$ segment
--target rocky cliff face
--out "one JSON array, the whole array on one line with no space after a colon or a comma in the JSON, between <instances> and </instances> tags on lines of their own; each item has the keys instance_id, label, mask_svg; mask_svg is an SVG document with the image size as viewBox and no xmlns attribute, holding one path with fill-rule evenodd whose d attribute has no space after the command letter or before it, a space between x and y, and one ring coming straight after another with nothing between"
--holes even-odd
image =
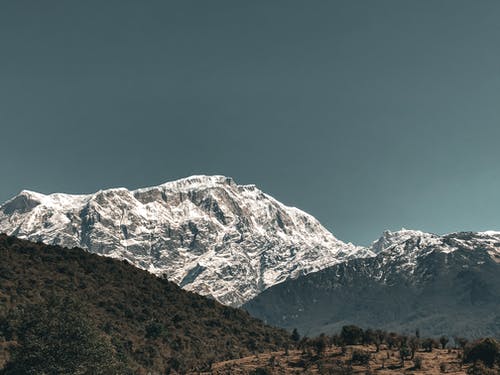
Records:
<instances>
[{"instance_id":1,"label":"rocky cliff face","mask_svg":"<svg viewBox=\"0 0 500 375\"><path fill-rule=\"evenodd\" d=\"M400 332L414 332L417 328L427 335L455 335L474 337L500 335L500 232L460 232L442 236L418 231L403 230L396 232L385 232L380 239L373 243L372 250L377 253L376 257L352 260L269 288L244 306L250 313L272 324L290 329L296 327L304 334L314 334L337 331L345 324L357 324L367 328L383 328Z\"/></svg>"},{"instance_id":2,"label":"rocky cliff face","mask_svg":"<svg viewBox=\"0 0 500 375\"><path fill-rule=\"evenodd\" d=\"M285 280L325 268L349 259L374 255L370 250L345 243L337 239L314 218L299 209L285 206L252 185L238 185L230 178L222 176L195 176L158 186L130 191L124 188L104 190L91 195L47 194L24 191L0 207L0 232L26 239L71 247L79 246L95 253L127 260L135 265L158 275L162 274L186 289L215 298L224 304L239 306L267 288Z\"/></svg>"}]
</instances>

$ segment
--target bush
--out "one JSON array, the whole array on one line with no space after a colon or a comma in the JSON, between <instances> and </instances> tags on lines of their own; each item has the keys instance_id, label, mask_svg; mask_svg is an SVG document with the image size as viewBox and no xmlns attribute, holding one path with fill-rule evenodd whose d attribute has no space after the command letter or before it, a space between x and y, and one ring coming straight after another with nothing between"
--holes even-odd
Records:
<instances>
[{"instance_id":1,"label":"bush","mask_svg":"<svg viewBox=\"0 0 500 375\"><path fill-rule=\"evenodd\" d=\"M418 356L416 357L415 357L413 361L414 363L414 368L415 370L419 370L422 369L422 364L423 362L422 357Z\"/></svg>"},{"instance_id":2,"label":"bush","mask_svg":"<svg viewBox=\"0 0 500 375\"><path fill-rule=\"evenodd\" d=\"M423 340L421 345L424 350L428 352L432 352L432 349L438 346L437 342L434 340L430 338L426 338L428 339Z\"/></svg>"},{"instance_id":3,"label":"bush","mask_svg":"<svg viewBox=\"0 0 500 375\"><path fill-rule=\"evenodd\" d=\"M449 340L448 337L444 336L441 336L439 340L439 341L441 345L442 349L445 349L447 344L448 344Z\"/></svg>"},{"instance_id":4,"label":"bush","mask_svg":"<svg viewBox=\"0 0 500 375\"><path fill-rule=\"evenodd\" d=\"M353 364L364 365L368 365L371 358L371 353L367 351L363 350L357 350L354 350L352 354L351 361Z\"/></svg>"},{"instance_id":5,"label":"bush","mask_svg":"<svg viewBox=\"0 0 500 375\"><path fill-rule=\"evenodd\" d=\"M332 366L330 369L329 374L334 375L352 375L353 371L352 366L341 361L336 361Z\"/></svg>"},{"instance_id":6,"label":"bush","mask_svg":"<svg viewBox=\"0 0 500 375\"><path fill-rule=\"evenodd\" d=\"M341 336L342 341L347 345L354 345L362 343L364 334L363 330L361 328L354 325L347 325L349 326L344 326L342 327Z\"/></svg>"},{"instance_id":7,"label":"bush","mask_svg":"<svg viewBox=\"0 0 500 375\"><path fill-rule=\"evenodd\" d=\"M292 341L296 343L300 341L300 335L297 330L298 329L294 328L292 333L291 336Z\"/></svg>"},{"instance_id":8,"label":"bush","mask_svg":"<svg viewBox=\"0 0 500 375\"><path fill-rule=\"evenodd\" d=\"M327 337L323 334L313 339L311 343L318 356L320 356L326 349L328 345L328 341Z\"/></svg>"},{"instance_id":9,"label":"bush","mask_svg":"<svg viewBox=\"0 0 500 375\"><path fill-rule=\"evenodd\" d=\"M268 368L261 367L260 367L255 368L251 373L251 375L272 375L272 370L271 370Z\"/></svg>"},{"instance_id":10,"label":"bush","mask_svg":"<svg viewBox=\"0 0 500 375\"><path fill-rule=\"evenodd\" d=\"M145 337L148 339L156 339L162 336L165 330L164 326L161 323L154 321L148 324L145 329Z\"/></svg>"},{"instance_id":11,"label":"bush","mask_svg":"<svg viewBox=\"0 0 500 375\"><path fill-rule=\"evenodd\" d=\"M490 338L486 338L475 342L469 345L465 348L464 355L464 362L468 363L480 361L484 363L487 367L493 367L494 364L500 360L500 344L494 339Z\"/></svg>"},{"instance_id":12,"label":"bush","mask_svg":"<svg viewBox=\"0 0 500 375\"><path fill-rule=\"evenodd\" d=\"M112 346L106 338L100 335L82 310L82 306L73 300L51 298L47 303L27 306L19 315L17 331L17 339L18 345L11 349L11 357L3 371L3 375L32 374L77 374L81 375L92 374L122 374L126 372L116 361Z\"/></svg>"},{"instance_id":13,"label":"bush","mask_svg":"<svg viewBox=\"0 0 500 375\"><path fill-rule=\"evenodd\" d=\"M467 370L467 374L470 375L498 375L498 369L494 369L486 367L481 361L477 361Z\"/></svg>"},{"instance_id":14,"label":"bush","mask_svg":"<svg viewBox=\"0 0 500 375\"><path fill-rule=\"evenodd\" d=\"M448 364L444 362L443 362L441 363L440 364L440 370L443 374L444 373L446 372L448 368Z\"/></svg>"}]
</instances>

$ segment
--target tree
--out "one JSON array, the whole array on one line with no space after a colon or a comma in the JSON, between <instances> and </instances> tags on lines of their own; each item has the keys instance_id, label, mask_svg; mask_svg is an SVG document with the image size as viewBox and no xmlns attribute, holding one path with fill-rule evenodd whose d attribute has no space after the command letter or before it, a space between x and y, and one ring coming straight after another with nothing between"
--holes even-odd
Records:
<instances>
[{"instance_id":1,"label":"tree","mask_svg":"<svg viewBox=\"0 0 500 375\"><path fill-rule=\"evenodd\" d=\"M369 351L363 350L354 350L352 354L351 361L352 364L363 365L368 365L371 358L371 354Z\"/></svg>"},{"instance_id":2,"label":"tree","mask_svg":"<svg viewBox=\"0 0 500 375\"><path fill-rule=\"evenodd\" d=\"M495 340L491 338L486 338L481 340L477 341L466 347L464 355L464 362L468 363L473 362L482 361L487 367L492 367L495 363L500 361L500 343Z\"/></svg>"},{"instance_id":3,"label":"tree","mask_svg":"<svg viewBox=\"0 0 500 375\"><path fill-rule=\"evenodd\" d=\"M375 343L376 339L376 332L371 329L368 329L364 331L363 340L363 345L369 345Z\"/></svg>"},{"instance_id":4,"label":"tree","mask_svg":"<svg viewBox=\"0 0 500 375\"><path fill-rule=\"evenodd\" d=\"M436 345L436 341L430 338L427 338L423 340L421 345L424 350L428 352L432 352L433 349Z\"/></svg>"},{"instance_id":5,"label":"tree","mask_svg":"<svg viewBox=\"0 0 500 375\"><path fill-rule=\"evenodd\" d=\"M330 336L330 345L333 346L341 346L343 344L340 335L337 333L333 334L335 335Z\"/></svg>"},{"instance_id":6,"label":"tree","mask_svg":"<svg viewBox=\"0 0 500 375\"><path fill-rule=\"evenodd\" d=\"M392 351L393 347L399 347L401 343L401 338L397 333L391 332L390 332L387 337L387 344Z\"/></svg>"},{"instance_id":7,"label":"tree","mask_svg":"<svg viewBox=\"0 0 500 375\"><path fill-rule=\"evenodd\" d=\"M439 340L439 341L441 345L442 349L446 349L445 348L449 341L448 337L444 336L441 336Z\"/></svg>"},{"instance_id":8,"label":"tree","mask_svg":"<svg viewBox=\"0 0 500 375\"><path fill-rule=\"evenodd\" d=\"M375 336L375 340L374 342L376 346L376 352L379 352L380 350L380 346L385 340L387 335L386 332L379 329L378 331L377 329Z\"/></svg>"},{"instance_id":9,"label":"tree","mask_svg":"<svg viewBox=\"0 0 500 375\"><path fill-rule=\"evenodd\" d=\"M411 355L411 351L410 350L406 344L406 342L403 342L401 345L399 352L400 355L401 367L404 367L404 362L407 357Z\"/></svg>"},{"instance_id":10,"label":"tree","mask_svg":"<svg viewBox=\"0 0 500 375\"><path fill-rule=\"evenodd\" d=\"M409 341L408 339L408 344L411 351L411 359L413 360L415 356L415 354L418 349L420 345L420 341L418 337L414 336L415 337L410 337Z\"/></svg>"},{"instance_id":11,"label":"tree","mask_svg":"<svg viewBox=\"0 0 500 375\"><path fill-rule=\"evenodd\" d=\"M296 343L300 341L300 335L297 330L298 329L294 328L291 335L291 339Z\"/></svg>"},{"instance_id":12,"label":"tree","mask_svg":"<svg viewBox=\"0 0 500 375\"><path fill-rule=\"evenodd\" d=\"M477 361L467 370L467 374L470 375L498 375L498 369L492 369L485 366L483 362L479 361Z\"/></svg>"},{"instance_id":13,"label":"tree","mask_svg":"<svg viewBox=\"0 0 500 375\"><path fill-rule=\"evenodd\" d=\"M145 330L145 337L148 339L156 339L160 337L164 332L165 330L164 326L160 323L156 321L152 321L146 325Z\"/></svg>"},{"instance_id":14,"label":"tree","mask_svg":"<svg viewBox=\"0 0 500 375\"><path fill-rule=\"evenodd\" d=\"M361 343L363 339L363 331L361 328L354 325L347 325L349 326L344 326L342 327L341 336L343 343L347 345L355 345Z\"/></svg>"},{"instance_id":15,"label":"tree","mask_svg":"<svg viewBox=\"0 0 500 375\"><path fill-rule=\"evenodd\" d=\"M468 339L461 337L454 337L455 345L459 347L460 349L464 350L468 342Z\"/></svg>"},{"instance_id":16,"label":"tree","mask_svg":"<svg viewBox=\"0 0 500 375\"><path fill-rule=\"evenodd\" d=\"M422 368L422 364L423 362L422 357L418 356L413 359L414 365L413 369L417 370L421 370Z\"/></svg>"},{"instance_id":17,"label":"tree","mask_svg":"<svg viewBox=\"0 0 500 375\"><path fill-rule=\"evenodd\" d=\"M50 298L47 302L37 305L26 306L19 314L16 324L17 341L18 345L10 349L10 359L3 371L3 375L68 374L82 375L121 374L128 372L116 361L112 345L106 338L101 336L88 318L81 305L73 300L65 299Z\"/></svg>"},{"instance_id":18,"label":"tree","mask_svg":"<svg viewBox=\"0 0 500 375\"><path fill-rule=\"evenodd\" d=\"M297 345L298 349L301 349L303 353L305 353L307 348L309 347L310 343L310 342L309 338L303 336Z\"/></svg>"},{"instance_id":19,"label":"tree","mask_svg":"<svg viewBox=\"0 0 500 375\"><path fill-rule=\"evenodd\" d=\"M318 356L321 356L326 349L328 345L328 339L325 334L322 333L321 335L312 340L312 345L317 353Z\"/></svg>"}]
</instances>

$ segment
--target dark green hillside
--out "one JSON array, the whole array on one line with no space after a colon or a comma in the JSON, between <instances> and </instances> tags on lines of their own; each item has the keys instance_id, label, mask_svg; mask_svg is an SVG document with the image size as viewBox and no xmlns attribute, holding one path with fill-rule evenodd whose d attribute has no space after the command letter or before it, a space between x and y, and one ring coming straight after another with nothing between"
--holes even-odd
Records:
<instances>
[{"instance_id":1,"label":"dark green hillside","mask_svg":"<svg viewBox=\"0 0 500 375\"><path fill-rule=\"evenodd\" d=\"M109 339L115 352L137 373L165 373L165 369L172 368L182 372L190 368L206 368L211 362L248 355L257 350L264 351L278 349L288 340L288 334L284 331L272 328L251 317L244 311L226 307L214 301L183 290L167 280L155 277L124 262L91 254L80 249L69 249L25 241L0 234L0 350L6 346L1 341L16 341L16 324L12 317L20 306L36 303L40 304L54 298L69 297L81 304L88 318L104 338ZM5 355L5 350L0 355L0 364Z\"/></svg>"}]
</instances>

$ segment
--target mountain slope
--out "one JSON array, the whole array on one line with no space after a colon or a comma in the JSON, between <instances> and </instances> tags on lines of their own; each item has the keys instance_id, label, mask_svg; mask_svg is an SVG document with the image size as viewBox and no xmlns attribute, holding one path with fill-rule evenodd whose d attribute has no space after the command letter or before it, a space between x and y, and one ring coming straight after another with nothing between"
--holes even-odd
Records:
<instances>
[{"instance_id":1,"label":"mountain slope","mask_svg":"<svg viewBox=\"0 0 500 375\"><path fill-rule=\"evenodd\" d=\"M290 339L285 331L266 326L260 321L251 317L244 311L224 306L213 300L183 290L173 283L132 266L126 262L95 255L76 248L70 249L33 243L0 234L0 341L9 340L13 334L9 314L16 307L45 301L53 296L68 297L81 302L89 311L89 318L93 319L103 334L110 337L116 351L124 355L127 363L139 373L143 373L147 370L156 373L165 373L165 368L178 368L182 374L188 368L205 367L212 361L251 355L254 351L275 350Z\"/></svg>"},{"instance_id":2,"label":"mountain slope","mask_svg":"<svg viewBox=\"0 0 500 375\"><path fill-rule=\"evenodd\" d=\"M252 315L263 319L269 323L290 329L296 326L302 333L311 334L336 331L344 324L357 324L361 326L413 332L418 327L424 335L456 334L472 337L500 335L500 232L473 233L469 232L455 233L443 236L415 231L403 230L395 233L387 232L371 247L377 254L375 258L357 259L341 264L271 287L244 306Z\"/></svg>"},{"instance_id":3,"label":"mountain slope","mask_svg":"<svg viewBox=\"0 0 500 375\"><path fill-rule=\"evenodd\" d=\"M188 290L213 297L224 304L238 306L268 287L292 277L318 270L353 257L373 255L369 250L339 241L311 216L295 208L286 206L251 185L238 185L230 178L219 176L194 176L158 186L131 191L122 188L105 190L89 195L52 194L48 195L24 191L0 207L0 231L20 238L68 247L79 246L92 252L130 261L134 265L156 274L164 274L171 280Z\"/></svg>"}]
</instances>

